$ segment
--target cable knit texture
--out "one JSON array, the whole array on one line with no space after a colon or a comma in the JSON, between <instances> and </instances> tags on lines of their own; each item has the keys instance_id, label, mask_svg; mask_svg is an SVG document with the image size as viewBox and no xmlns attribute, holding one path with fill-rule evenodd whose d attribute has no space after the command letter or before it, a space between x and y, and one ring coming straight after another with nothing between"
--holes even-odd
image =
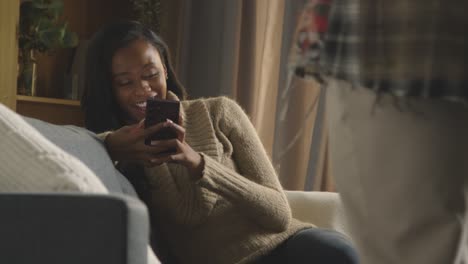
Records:
<instances>
[{"instance_id":1,"label":"cable knit texture","mask_svg":"<svg viewBox=\"0 0 468 264\"><path fill-rule=\"evenodd\" d=\"M20 116L0 103L0 165L0 192L81 192L104 193L108 192L102 183L97 177L89 168L76 158L67 153L45 138L34 128L23 120Z\"/></svg>"},{"instance_id":2,"label":"cable knit texture","mask_svg":"<svg viewBox=\"0 0 468 264\"><path fill-rule=\"evenodd\" d=\"M159 229L163 230L164 238L182 263L247 263L269 252L286 239L298 231L313 226L292 218L290 207L270 161L257 134L248 117L237 103L225 97L182 101L182 114L186 131L186 141L196 151L202 154L205 165L202 178L197 181L192 180L184 166L176 164L164 164L147 170L146 174L151 185L152 193L152 207Z\"/></svg>"}]
</instances>

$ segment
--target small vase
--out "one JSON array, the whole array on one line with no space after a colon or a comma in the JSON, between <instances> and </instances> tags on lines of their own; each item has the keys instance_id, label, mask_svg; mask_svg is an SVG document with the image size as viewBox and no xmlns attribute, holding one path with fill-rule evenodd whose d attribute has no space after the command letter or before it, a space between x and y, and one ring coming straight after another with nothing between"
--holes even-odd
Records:
<instances>
[{"instance_id":1,"label":"small vase","mask_svg":"<svg viewBox=\"0 0 468 264\"><path fill-rule=\"evenodd\" d=\"M36 94L36 78L37 80L36 71L36 61L34 55L34 51L30 50L31 51L25 51L21 52L20 63L20 69L18 77L18 94L22 95L35 96Z\"/></svg>"}]
</instances>

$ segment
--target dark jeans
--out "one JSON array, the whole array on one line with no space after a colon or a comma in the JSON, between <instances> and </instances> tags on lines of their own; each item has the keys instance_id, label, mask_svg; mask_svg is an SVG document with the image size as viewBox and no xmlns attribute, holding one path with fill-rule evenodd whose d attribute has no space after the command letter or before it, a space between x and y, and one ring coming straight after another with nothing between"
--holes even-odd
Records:
<instances>
[{"instance_id":1,"label":"dark jeans","mask_svg":"<svg viewBox=\"0 0 468 264\"><path fill-rule=\"evenodd\" d=\"M255 263L260 264L273 264L277 263L300 264L312 263L315 264L359 264L357 253L349 241L341 234L335 231L331 230L316 228L311 228L300 231L285 241L276 248L268 255L260 259Z\"/></svg>"}]
</instances>

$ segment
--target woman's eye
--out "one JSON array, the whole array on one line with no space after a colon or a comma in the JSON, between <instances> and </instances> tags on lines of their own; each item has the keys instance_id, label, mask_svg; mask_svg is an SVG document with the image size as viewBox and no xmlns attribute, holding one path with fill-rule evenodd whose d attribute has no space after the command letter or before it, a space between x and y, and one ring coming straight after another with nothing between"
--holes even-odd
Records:
<instances>
[{"instance_id":1,"label":"woman's eye","mask_svg":"<svg viewBox=\"0 0 468 264\"><path fill-rule=\"evenodd\" d=\"M154 72L146 74L143 76L143 78L148 79L154 78L159 76L159 72Z\"/></svg>"},{"instance_id":2,"label":"woman's eye","mask_svg":"<svg viewBox=\"0 0 468 264\"><path fill-rule=\"evenodd\" d=\"M117 81L117 85L120 86L126 86L132 83L130 82L132 81L126 80L120 80L122 81Z\"/></svg>"}]
</instances>

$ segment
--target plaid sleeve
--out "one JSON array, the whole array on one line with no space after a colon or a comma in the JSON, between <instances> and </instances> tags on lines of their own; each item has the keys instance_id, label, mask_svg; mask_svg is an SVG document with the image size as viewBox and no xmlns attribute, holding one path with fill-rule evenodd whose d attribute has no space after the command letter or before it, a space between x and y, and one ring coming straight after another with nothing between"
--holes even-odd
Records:
<instances>
[{"instance_id":1,"label":"plaid sleeve","mask_svg":"<svg viewBox=\"0 0 468 264\"><path fill-rule=\"evenodd\" d=\"M464 13L468 6L468 0L395 0L391 1L381 0L334 0L330 15L329 31L326 36L321 65L324 72L329 76L350 81L380 92L387 92L397 96L435 97L462 100L468 99L468 16Z\"/></svg>"},{"instance_id":2,"label":"plaid sleeve","mask_svg":"<svg viewBox=\"0 0 468 264\"><path fill-rule=\"evenodd\" d=\"M358 29L359 17L359 1L333 0L331 9L329 15L329 20L328 31L325 37L325 42L320 64L321 64L322 71L337 78L352 81L359 79L359 53L360 41Z\"/></svg>"}]
</instances>

